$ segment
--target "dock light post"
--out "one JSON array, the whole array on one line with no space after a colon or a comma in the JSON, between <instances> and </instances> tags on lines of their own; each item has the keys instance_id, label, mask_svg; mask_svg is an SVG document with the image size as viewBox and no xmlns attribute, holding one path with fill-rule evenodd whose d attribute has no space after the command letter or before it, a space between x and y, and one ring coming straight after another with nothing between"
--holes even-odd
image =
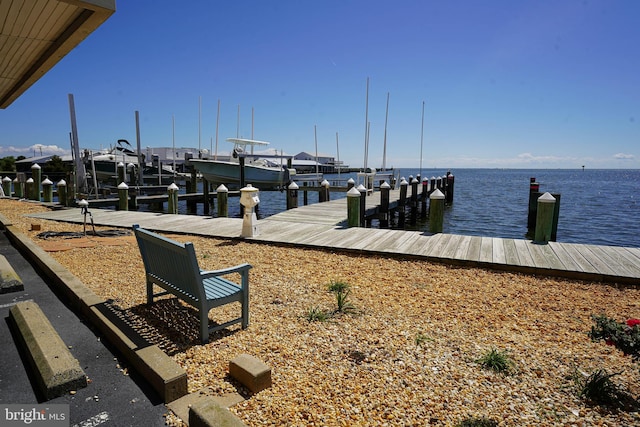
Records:
<instances>
[{"instance_id":1,"label":"dock light post","mask_svg":"<svg viewBox=\"0 0 640 427\"><path fill-rule=\"evenodd\" d=\"M45 202L49 202L49 203L53 201L53 182L47 178L44 178L46 179L42 181L43 197L43 201Z\"/></svg>"},{"instance_id":2,"label":"dock light post","mask_svg":"<svg viewBox=\"0 0 640 427\"><path fill-rule=\"evenodd\" d=\"M556 199L548 191L537 199L537 211L534 241L540 243L546 243L551 240L553 228L553 222Z\"/></svg>"},{"instance_id":3,"label":"dock light post","mask_svg":"<svg viewBox=\"0 0 640 427\"><path fill-rule=\"evenodd\" d=\"M7 176L5 176L2 181L2 186L5 196L10 197L11 197L11 184L12 180Z\"/></svg>"},{"instance_id":4,"label":"dock light post","mask_svg":"<svg viewBox=\"0 0 640 427\"><path fill-rule=\"evenodd\" d=\"M118 209L121 210L128 211L128 193L129 189L128 185L124 182L122 182L122 183L118 185L118 196L119 200Z\"/></svg>"},{"instance_id":5,"label":"dock light post","mask_svg":"<svg viewBox=\"0 0 640 427\"><path fill-rule=\"evenodd\" d=\"M168 214L178 214L178 192L179 188L174 182L167 187L168 197Z\"/></svg>"},{"instance_id":6,"label":"dock light post","mask_svg":"<svg viewBox=\"0 0 640 427\"><path fill-rule=\"evenodd\" d=\"M58 203L65 207L68 206L67 191L67 184L65 180L61 179L57 184L58 199Z\"/></svg>"},{"instance_id":7,"label":"dock light post","mask_svg":"<svg viewBox=\"0 0 640 427\"><path fill-rule=\"evenodd\" d=\"M431 233L442 233L443 229L445 196L438 188L430 194L429 215L429 229Z\"/></svg>"},{"instance_id":8,"label":"dock light post","mask_svg":"<svg viewBox=\"0 0 640 427\"><path fill-rule=\"evenodd\" d=\"M244 207L243 223L242 228L241 237L255 237L259 235L258 229L257 218L255 211L256 206L258 205L260 201L258 196L259 190L250 184L246 184L248 186L241 188L240 204Z\"/></svg>"},{"instance_id":9,"label":"dock light post","mask_svg":"<svg viewBox=\"0 0 640 427\"><path fill-rule=\"evenodd\" d=\"M360 226L360 204L361 192L353 186L347 193L348 211L348 227L356 227Z\"/></svg>"},{"instance_id":10,"label":"dock light post","mask_svg":"<svg viewBox=\"0 0 640 427\"><path fill-rule=\"evenodd\" d=\"M218 217L228 217L228 188L222 184L217 187L216 191L217 205L217 213Z\"/></svg>"},{"instance_id":11,"label":"dock light post","mask_svg":"<svg viewBox=\"0 0 640 427\"><path fill-rule=\"evenodd\" d=\"M287 210L293 209L298 207L298 194L299 186L294 182L292 182L288 185L287 190L287 204L286 206Z\"/></svg>"}]
</instances>

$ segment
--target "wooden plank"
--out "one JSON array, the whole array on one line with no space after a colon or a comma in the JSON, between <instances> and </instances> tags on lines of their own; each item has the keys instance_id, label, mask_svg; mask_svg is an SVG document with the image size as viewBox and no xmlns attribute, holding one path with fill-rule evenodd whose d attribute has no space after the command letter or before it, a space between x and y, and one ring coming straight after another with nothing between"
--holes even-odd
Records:
<instances>
[{"instance_id":1,"label":"wooden plank","mask_svg":"<svg viewBox=\"0 0 640 427\"><path fill-rule=\"evenodd\" d=\"M517 249L516 248L515 241L512 239L503 239L503 243L505 258L505 263L511 265L520 266L520 262Z\"/></svg>"},{"instance_id":2,"label":"wooden plank","mask_svg":"<svg viewBox=\"0 0 640 427\"><path fill-rule=\"evenodd\" d=\"M455 253L461 242L464 236L460 235L456 235L450 234L448 242L445 248L441 252L441 258L454 259Z\"/></svg>"},{"instance_id":3,"label":"wooden plank","mask_svg":"<svg viewBox=\"0 0 640 427\"><path fill-rule=\"evenodd\" d=\"M482 242L482 238L477 236L472 236L469 244L469 248L466 254L465 260L474 261L479 261L480 259L481 246Z\"/></svg>"},{"instance_id":4,"label":"wooden plank","mask_svg":"<svg viewBox=\"0 0 640 427\"><path fill-rule=\"evenodd\" d=\"M467 253L469 249L471 241L471 236L462 236L462 238L457 247L452 257L454 259L462 260L466 259Z\"/></svg>"},{"instance_id":5,"label":"wooden plank","mask_svg":"<svg viewBox=\"0 0 640 427\"><path fill-rule=\"evenodd\" d=\"M569 271L583 272L584 271L581 265L575 260L573 255L566 250L565 245L555 242L549 242L548 244L563 265L566 270Z\"/></svg>"},{"instance_id":6,"label":"wooden plank","mask_svg":"<svg viewBox=\"0 0 640 427\"><path fill-rule=\"evenodd\" d=\"M633 273L627 268L623 262L620 262L624 259L617 256L605 246L594 245L589 247L589 251L590 249L596 256L602 260L606 265L612 273L612 275L626 277L633 277Z\"/></svg>"},{"instance_id":7,"label":"wooden plank","mask_svg":"<svg viewBox=\"0 0 640 427\"><path fill-rule=\"evenodd\" d=\"M633 273L633 277L640 277L640 258L636 256L633 252L629 250L631 248L619 247L607 247L612 252L613 256L619 257L619 262L623 263L628 270Z\"/></svg>"},{"instance_id":8,"label":"wooden plank","mask_svg":"<svg viewBox=\"0 0 640 427\"><path fill-rule=\"evenodd\" d=\"M575 244L576 248L587 261L595 268L598 273L606 275L615 275L615 271L612 270L607 264L598 254L591 251L589 246L581 244Z\"/></svg>"},{"instance_id":9,"label":"wooden plank","mask_svg":"<svg viewBox=\"0 0 640 427\"><path fill-rule=\"evenodd\" d=\"M478 261L483 262L489 263L493 262L493 239L489 237L481 237L480 250Z\"/></svg>"},{"instance_id":10,"label":"wooden plank","mask_svg":"<svg viewBox=\"0 0 640 427\"><path fill-rule=\"evenodd\" d=\"M532 242L529 246L530 252L534 261L535 267L538 268L547 270L562 269L563 265L562 264L555 254L547 244L540 244Z\"/></svg>"},{"instance_id":11,"label":"wooden plank","mask_svg":"<svg viewBox=\"0 0 640 427\"><path fill-rule=\"evenodd\" d=\"M580 247L576 244L557 244L562 246L563 249L571 259L574 264L578 266L575 270L589 273L599 273L597 269L588 261L580 251Z\"/></svg>"},{"instance_id":12,"label":"wooden plank","mask_svg":"<svg viewBox=\"0 0 640 427\"><path fill-rule=\"evenodd\" d=\"M529 248L532 243L530 241L522 240L514 240L514 244L516 249L520 266L529 267L535 267L535 262L533 259L531 252Z\"/></svg>"},{"instance_id":13,"label":"wooden plank","mask_svg":"<svg viewBox=\"0 0 640 427\"><path fill-rule=\"evenodd\" d=\"M506 256L505 252L504 243L503 244L504 239L498 238L492 238L492 253L493 255L492 262L498 264L506 264Z\"/></svg>"},{"instance_id":14,"label":"wooden plank","mask_svg":"<svg viewBox=\"0 0 640 427\"><path fill-rule=\"evenodd\" d=\"M448 234L439 233L435 236L439 236L438 237L434 244L431 245L429 251L424 254L427 256L440 258L442 257L442 253L444 249L447 245L452 235Z\"/></svg>"}]
</instances>

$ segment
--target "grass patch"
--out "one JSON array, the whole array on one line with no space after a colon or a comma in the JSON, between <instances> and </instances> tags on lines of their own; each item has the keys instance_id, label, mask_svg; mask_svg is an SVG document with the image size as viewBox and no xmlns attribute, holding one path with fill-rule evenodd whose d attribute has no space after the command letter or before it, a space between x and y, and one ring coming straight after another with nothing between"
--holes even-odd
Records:
<instances>
[{"instance_id":1,"label":"grass patch","mask_svg":"<svg viewBox=\"0 0 640 427\"><path fill-rule=\"evenodd\" d=\"M483 368L494 371L494 372L507 374L512 371L515 366L507 351L500 351L494 348L493 348L487 352L480 358L476 360Z\"/></svg>"}]
</instances>

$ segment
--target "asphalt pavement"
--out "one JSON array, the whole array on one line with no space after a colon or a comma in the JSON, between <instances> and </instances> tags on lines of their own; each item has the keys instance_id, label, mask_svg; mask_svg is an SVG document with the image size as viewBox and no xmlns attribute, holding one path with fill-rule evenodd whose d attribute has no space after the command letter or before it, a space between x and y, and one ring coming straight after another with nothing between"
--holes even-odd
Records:
<instances>
[{"instance_id":1,"label":"asphalt pavement","mask_svg":"<svg viewBox=\"0 0 640 427\"><path fill-rule=\"evenodd\" d=\"M0 324L0 405L17 404L29 405L56 404L69 405L69 426L165 426L164 416L168 411L160 397L136 372L129 370L123 358L83 319L78 317L55 292L11 243L3 231L0 234L0 254L5 256L24 284L24 291L0 294L0 315L3 320ZM15 331L10 327L9 312L12 306L19 302L30 300L37 303L88 377L88 386L45 402L38 391L26 358L16 343Z\"/></svg>"}]
</instances>

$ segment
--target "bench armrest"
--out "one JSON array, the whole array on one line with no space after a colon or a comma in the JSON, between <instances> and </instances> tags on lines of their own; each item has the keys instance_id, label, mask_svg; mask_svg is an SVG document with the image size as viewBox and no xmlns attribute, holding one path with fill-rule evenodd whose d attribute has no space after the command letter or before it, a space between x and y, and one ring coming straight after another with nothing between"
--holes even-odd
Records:
<instances>
[{"instance_id":1,"label":"bench armrest","mask_svg":"<svg viewBox=\"0 0 640 427\"><path fill-rule=\"evenodd\" d=\"M200 273L203 279L230 274L233 273L237 273L246 274L247 271L253 267L249 263L244 263L236 266L223 269L215 270L201 270Z\"/></svg>"}]
</instances>

